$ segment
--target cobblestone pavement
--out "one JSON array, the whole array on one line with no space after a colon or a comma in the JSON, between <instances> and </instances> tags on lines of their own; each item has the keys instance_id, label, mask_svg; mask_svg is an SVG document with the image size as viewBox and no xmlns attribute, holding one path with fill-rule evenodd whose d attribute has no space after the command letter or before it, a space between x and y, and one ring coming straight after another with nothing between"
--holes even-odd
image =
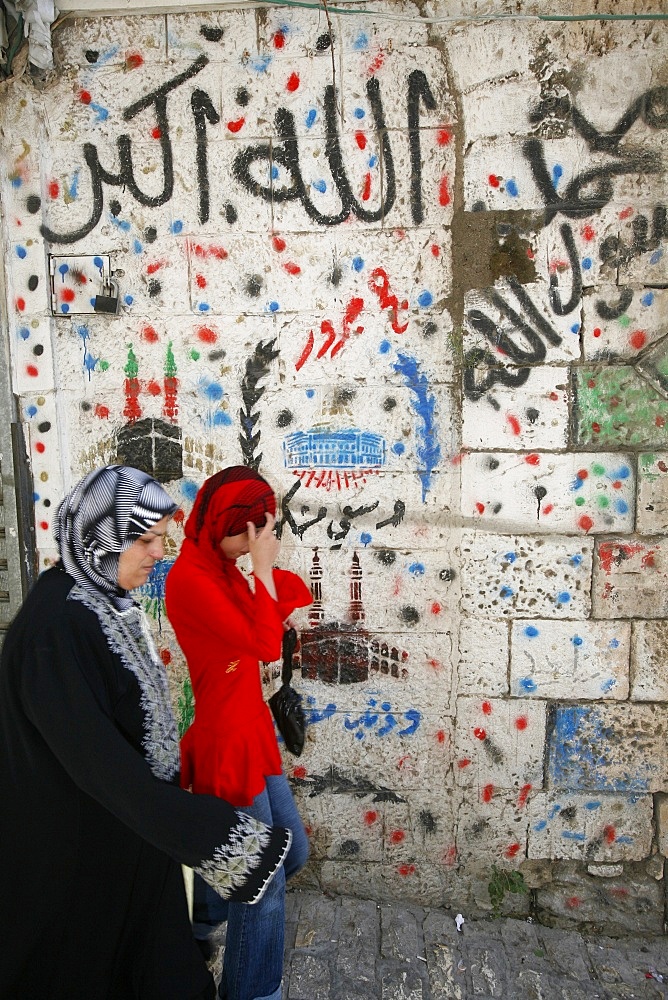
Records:
<instances>
[{"instance_id":1,"label":"cobblestone pavement","mask_svg":"<svg viewBox=\"0 0 668 1000\"><path fill-rule=\"evenodd\" d=\"M668 937L610 939L605 937L585 937L572 930L553 929L515 919L466 920L458 933L452 911L331 896L314 891L294 890L288 893L285 972L283 1000L475 1000L486 997L521 1000L619 1000L668 998ZM214 965L214 973L220 973L220 952Z\"/></svg>"}]
</instances>

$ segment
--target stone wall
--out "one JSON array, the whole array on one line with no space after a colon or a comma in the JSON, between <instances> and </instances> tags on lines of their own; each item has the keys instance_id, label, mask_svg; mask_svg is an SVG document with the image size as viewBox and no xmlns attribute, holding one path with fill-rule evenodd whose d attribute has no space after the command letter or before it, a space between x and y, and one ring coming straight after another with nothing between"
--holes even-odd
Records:
<instances>
[{"instance_id":1,"label":"stone wall","mask_svg":"<svg viewBox=\"0 0 668 1000\"><path fill-rule=\"evenodd\" d=\"M54 33L56 69L47 80L11 79L2 90L0 165L12 377L29 443L41 564L54 558L50 516L66 488L91 467L117 459L151 470L188 512L200 482L222 466L242 462L261 469L281 496L282 564L310 578L317 601L299 618L302 640L299 677L310 727L304 755L285 762L312 838L312 861L304 879L350 893L490 910L488 887L505 870L521 870L531 891L505 900L550 922L662 931L664 916L663 858L668 849L665 640L668 614L668 401L667 44L663 20L548 20L532 16L450 17L451 7L387 2L372 13L278 8L66 20ZM162 585L183 537L183 514L170 531L168 555L143 592L184 725L193 709L183 661L164 614ZM276 683L278 665L265 667L268 691Z\"/></svg>"}]
</instances>

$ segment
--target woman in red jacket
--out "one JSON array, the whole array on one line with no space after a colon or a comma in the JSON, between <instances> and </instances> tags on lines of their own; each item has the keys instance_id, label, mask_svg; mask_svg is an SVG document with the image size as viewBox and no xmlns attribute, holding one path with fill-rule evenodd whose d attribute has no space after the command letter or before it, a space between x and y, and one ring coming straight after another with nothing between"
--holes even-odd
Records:
<instances>
[{"instance_id":1,"label":"woman in red jacket","mask_svg":"<svg viewBox=\"0 0 668 1000\"><path fill-rule=\"evenodd\" d=\"M293 609L311 604L311 592L296 574L272 568L281 547L274 533L276 502L271 486L253 470L239 465L224 470L204 482L187 523L182 550L166 580L166 605L168 615L188 664L196 703L195 719L182 740L182 784L195 792L217 795L268 824L289 827L294 837L283 867L257 905L230 904L220 997L226 1000L280 1000L283 957L285 880L305 865L309 844L282 767L271 713L263 698L259 662L279 659L285 622ZM236 566L236 559L250 552L254 583L252 588Z\"/></svg>"}]
</instances>

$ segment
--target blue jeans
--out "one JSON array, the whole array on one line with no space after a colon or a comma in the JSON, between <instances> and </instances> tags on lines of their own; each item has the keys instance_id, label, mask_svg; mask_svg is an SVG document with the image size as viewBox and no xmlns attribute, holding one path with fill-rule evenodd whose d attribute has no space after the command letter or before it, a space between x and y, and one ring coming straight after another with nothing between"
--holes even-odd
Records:
<instances>
[{"instance_id":1,"label":"blue jeans","mask_svg":"<svg viewBox=\"0 0 668 1000\"><path fill-rule=\"evenodd\" d=\"M307 836L293 799L289 784L285 775L267 776L265 790L254 799L251 806L240 809L267 824L291 828L293 836L292 844L282 867L273 878L260 901L252 905L232 902L228 906L228 924L219 997L223 1000L281 1000L281 988L284 946L285 886L287 879L298 872L306 862L309 850Z\"/></svg>"}]
</instances>

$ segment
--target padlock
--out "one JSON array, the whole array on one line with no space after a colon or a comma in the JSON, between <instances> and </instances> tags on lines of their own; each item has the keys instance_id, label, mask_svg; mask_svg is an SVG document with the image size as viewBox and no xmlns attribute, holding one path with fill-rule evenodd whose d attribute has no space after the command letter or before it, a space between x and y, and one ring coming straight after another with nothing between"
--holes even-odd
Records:
<instances>
[{"instance_id":1,"label":"padlock","mask_svg":"<svg viewBox=\"0 0 668 1000\"><path fill-rule=\"evenodd\" d=\"M110 281L104 284L102 293L95 296L93 305L95 312L111 314L117 314L119 306L118 290L114 282Z\"/></svg>"}]
</instances>

